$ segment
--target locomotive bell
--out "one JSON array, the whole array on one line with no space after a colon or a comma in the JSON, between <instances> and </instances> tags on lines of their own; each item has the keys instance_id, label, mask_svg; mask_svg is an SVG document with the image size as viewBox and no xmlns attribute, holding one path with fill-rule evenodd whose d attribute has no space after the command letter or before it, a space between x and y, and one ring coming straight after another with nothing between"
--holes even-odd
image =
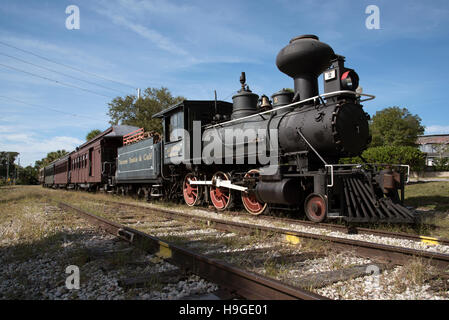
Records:
<instances>
[{"instance_id":1,"label":"locomotive bell","mask_svg":"<svg viewBox=\"0 0 449 320\"><path fill-rule=\"evenodd\" d=\"M267 110L272 108L272 106L270 102L270 101L267 96L263 95L261 97L261 101L260 108L264 109L268 109Z\"/></svg>"},{"instance_id":2,"label":"locomotive bell","mask_svg":"<svg viewBox=\"0 0 449 320\"><path fill-rule=\"evenodd\" d=\"M294 86L295 90L294 101L303 100L318 95L318 84L317 80L318 76L330 66L331 60L335 55L333 49L325 43L319 41L318 37L314 35L302 35L292 39L289 44L278 53L276 60L276 65L280 71L294 78Z\"/></svg>"}]
</instances>

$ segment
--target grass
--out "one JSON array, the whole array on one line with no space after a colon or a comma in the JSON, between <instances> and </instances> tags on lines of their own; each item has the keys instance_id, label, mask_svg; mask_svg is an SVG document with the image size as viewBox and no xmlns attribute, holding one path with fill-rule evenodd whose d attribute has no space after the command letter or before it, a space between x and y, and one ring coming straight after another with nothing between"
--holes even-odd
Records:
<instances>
[{"instance_id":1,"label":"grass","mask_svg":"<svg viewBox=\"0 0 449 320\"><path fill-rule=\"evenodd\" d=\"M329 246L329 242L327 241L318 240L310 239L301 239L300 246L300 247L303 252L310 253L315 253L318 255L322 254L325 255L329 255L331 246Z\"/></svg>"},{"instance_id":2,"label":"grass","mask_svg":"<svg viewBox=\"0 0 449 320\"><path fill-rule=\"evenodd\" d=\"M433 210L442 212L449 213L449 182L426 182L422 183L416 183L408 185L405 190L405 204L423 210Z\"/></svg>"},{"instance_id":3,"label":"grass","mask_svg":"<svg viewBox=\"0 0 449 320\"><path fill-rule=\"evenodd\" d=\"M412 233L430 236L445 237L449 237L449 182L422 182L407 185L405 191L405 205L415 207L423 213L424 223L430 223L441 227L436 230L430 229L423 224L411 226L394 224L390 225L381 224L380 226L372 225L370 227L393 231ZM115 201L142 205L150 207L170 208L172 209L186 211L196 210L199 208L191 208L184 205L161 201L157 201L149 203L129 197L98 193L91 193L79 191L56 190L40 187L42 186L18 186L14 187L0 189L0 204L13 203L22 200L37 200L43 198L54 199L53 205L57 205L55 200L69 202L81 208L105 217L111 218L107 211L108 207L106 201ZM0 214L0 224L2 218Z\"/></svg>"},{"instance_id":4,"label":"grass","mask_svg":"<svg viewBox=\"0 0 449 320\"><path fill-rule=\"evenodd\" d=\"M55 275L42 286L37 279L30 278L31 273L14 271L1 277L11 277L14 281L15 285L0 292L0 297L12 299L39 299L41 292L29 292L29 287L34 287L40 290L51 290L62 285L65 275L63 268L71 263L81 267L86 267L88 271L83 271L83 283L97 282L94 278L90 279L92 268L99 264L112 265L120 270L127 269L127 262L134 259L140 258L141 251L116 251L104 256L97 257L83 244L77 243L78 239L84 240L84 233L79 233L78 230L95 232L84 219L79 218L76 214L62 210L57 207L57 201L64 201L100 215L108 216L108 211L111 207L100 200L112 200L108 195L47 189L40 186L20 186L20 187L0 189L0 246L3 264L17 264L22 266L35 259L52 259L52 266L48 269ZM163 287L156 277L146 283L147 290L157 290ZM116 197L119 201L131 202L131 199ZM132 290L127 298L135 298L136 294ZM57 256L53 257L53 252L58 252ZM74 294L72 298L76 299L78 295Z\"/></svg>"},{"instance_id":5,"label":"grass","mask_svg":"<svg viewBox=\"0 0 449 320\"><path fill-rule=\"evenodd\" d=\"M0 249L5 249L7 253L4 257L4 262L22 262L40 255L44 252L49 253L56 251L61 250L61 244L65 241L72 238L71 232L67 232L67 228L73 226L80 226L80 223L75 219L74 215L66 214L52 204L49 196L54 190L49 191L35 186L14 187L14 192L3 192L6 188L0 189Z\"/></svg>"},{"instance_id":6,"label":"grass","mask_svg":"<svg viewBox=\"0 0 449 320\"><path fill-rule=\"evenodd\" d=\"M400 268L398 272L392 273L388 276L383 274L380 277L380 283L385 287L387 286L391 292L399 294L405 292L408 288L416 286L423 286L426 282L437 274L437 271L433 268L427 263L417 258L411 258L410 261Z\"/></svg>"},{"instance_id":7,"label":"grass","mask_svg":"<svg viewBox=\"0 0 449 320\"><path fill-rule=\"evenodd\" d=\"M416 183L406 186L405 195L405 205L414 207L422 212L423 223L436 225L438 228L435 230L420 230L423 235L427 234L439 237L449 238L449 182L419 182L421 183Z\"/></svg>"},{"instance_id":8,"label":"grass","mask_svg":"<svg viewBox=\"0 0 449 320\"><path fill-rule=\"evenodd\" d=\"M290 269L289 269L288 265L279 262L275 260L267 259L264 263L263 270L264 268L265 274L266 276L274 278L281 278L285 277L288 273Z\"/></svg>"},{"instance_id":9,"label":"grass","mask_svg":"<svg viewBox=\"0 0 449 320\"><path fill-rule=\"evenodd\" d=\"M75 214L61 212L56 206L57 201L64 201L91 212L110 219L114 216L107 213L111 206L104 201L116 201L146 205L145 201L137 201L128 197L114 196L106 194L47 189L39 186L25 186L13 188L0 188L0 249L2 248L1 238L14 239L16 243L10 259L22 261L37 254L40 250L51 248L59 251L65 223L79 224ZM436 224L442 228L435 230L414 230L420 233L449 238L449 182L429 182L411 184L405 187L405 205L415 207L425 212L426 222ZM425 274L428 267L417 261L412 261L394 280L394 290L400 292L405 290L406 283L421 285L427 280ZM272 240L274 235L270 233L258 232L244 237L225 237L214 241L231 249L236 249ZM272 259L267 258L262 266L266 274L277 277L282 277L286 270L284 264ZM326 244L322 242L302 240L301 245L301 250L317 253L329 253ZM78 265L84 265L89 259L86 249L80 248L72 252L71 261ZM119 253L110 257L111 262L120 266L127 260L129 254ZM232 262L250 266L255 261L249 256L244 255ZM163 237L167 241L176 243L183 242L188 238L177 236ZM332 264L332 268L339 269L343 266L341 259L335 259ZM177 204L170 204L171 207L185 211L194 210ZM150 206L168 207L166 202L156 202ZM148 286L154 288L159 288L157 281L149 281ZM201 228L208 228L208 224L201 224ZM403 231L412 232L412 229Z\"/></svg>"}]
</instances>

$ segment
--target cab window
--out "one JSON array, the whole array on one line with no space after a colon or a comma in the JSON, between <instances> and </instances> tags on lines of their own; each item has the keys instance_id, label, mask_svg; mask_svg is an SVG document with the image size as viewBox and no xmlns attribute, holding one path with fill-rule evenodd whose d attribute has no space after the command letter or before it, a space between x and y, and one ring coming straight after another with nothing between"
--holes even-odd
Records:
<instances>
[{"instance_id":1,"label":"cab window","mask_svg":"<svg viewBox=\"0 0 449 320\"><path fill-rule=\"evenodd\" d=\"M182 134L184 126L183 116L183 112L181 111L171 115L170 117L166 118L166 124L167 128L166 132L167 142L173 142L182 139Z\"/></svg>"}]
</instances>

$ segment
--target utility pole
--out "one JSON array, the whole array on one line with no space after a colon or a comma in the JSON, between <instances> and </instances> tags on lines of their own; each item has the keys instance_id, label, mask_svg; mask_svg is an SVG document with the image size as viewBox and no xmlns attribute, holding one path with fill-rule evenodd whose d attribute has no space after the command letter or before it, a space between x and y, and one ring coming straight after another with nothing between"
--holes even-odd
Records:
<instances>
[{"instance_id":1,"label":"utility pole","mask_svg":"<svg viewBox=\"0 0 449 320\"><path fill-rule=\"evenodd\" d=\"M18 157L18 164L19 165L15 166L16 173L14 182L14 186L17 183L19 171L20 169L20 157Z\"/></svg>"},{"instance_id":2,"label":"utility pole","mask_svg":"<svg viewBox=\"0 0 449 320\"><path fill-rule=\"evenodd\" d=\"M6 180L9 185L9 162L10 156L8 152L7 165L7 176Z\"/></svg>"}]
</instances>

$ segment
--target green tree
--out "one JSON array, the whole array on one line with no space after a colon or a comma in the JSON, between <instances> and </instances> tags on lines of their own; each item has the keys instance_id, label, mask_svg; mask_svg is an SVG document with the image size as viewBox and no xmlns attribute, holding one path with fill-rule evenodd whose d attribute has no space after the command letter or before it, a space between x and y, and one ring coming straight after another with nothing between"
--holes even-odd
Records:
<instances>
[{"instance_id":1,"label":"green tree","mask_svg":"<svg viewBox=\"0 0 449 320\"><path fill-rule=\"evenodd\" d=\"M152 116L158 112L162 111L170 106L180 102L186 98L180 97L173 97L169 90L162 86L160 89L154 88L148 88L144 90L142 97L138 99L133 95L129 95L123 98L119 97L115 98L109 105L108 115L111 117L110 124L115 125L119 124L136 126L137 127L143 127L147 131L154 131L162 133L162 125L160 119L153 119Z\"/></svg>"},{"instance_id":2,"label":"green tree","mask_svg":"<svg viewBox=\"0 0 449 320\"><path fill-rule=\"evenodd\" d=\"M90 131L86 136L86 141L88 141L92 139L101 133L102 133L102 131L98 129L94 129Z\"/></svg>"},{"instance_id":3,"label":"green tree","mask_svg":"<svg viewBox=\"0 0 449 320\"><path fill-rule=\"evenodd\" d=\"M362 157L369 163L388 164L404 164L409 165L413 171L423 171L425 164L425 155L418 148L410 146L381 146L379 147L371 147L367 149L362 153ZM344 158L340 159L340 163L364 163L360 157L353 157L351 158Z\"/></svg>"},{"instance_id":4,"label":"green tree","mask_svg":"<svg viewBox=\"0 0 449 320\"><path fill-rule=\"evenodd\" d=\"M35 168L37 168L38 169L46 166L55 160L60 158L67 154L68 152L65 150L58 150L54 152L49 152L46 157L40 160L37 160L35 163Z\"/></svg>"},{"instance_id":5,"label":"green tree","mask_svg":"<svg viewBox=\"0 0 449 320\"><path fill-rule=\"evenodd\" d=\"M438 158L435 158L433 162L435 169L435 170L440 171L445 171L449 170L449 158L447 157L442 157Z\"/></svg>"},{"instance_id":6,"label":"green tree","mask_svg":"<svg viewBox=\"0 0 449 320\"><path fill-rule=\"evenodd\" d=\"M16 159L19 154L18 152L12 152L0 151L0 179L2 179L6 180L8 175L10 179L14 176L15 172L15 165L14 163Z\"/></svg>"},{"instance_id":7,"label":"green tree","mask_svg":"<svg viewBox=\"0 0 449 320\"><path fill-rule=\"evenodd\" d=\"M421 124L421 118L417 115L413 115L405 108L400 108L396 106L394 107L389 107L377 112L373 117L370 126L372 137L372 141L369 147L386 146L416 146L417 136L423 134L425 128Z\"/></svg>"},{"instance_id":8,"label":"green tree","mask_svg":"<svg viewBox=\"0 0 449 320\"><path fill-rule=\"evenodd\" d=\"M18 167L18 177L17 184L27 185L34 184L38 184L38 170L36 167L30 166L26 166L28 167Z\"/></svg>"}]
</instances>

